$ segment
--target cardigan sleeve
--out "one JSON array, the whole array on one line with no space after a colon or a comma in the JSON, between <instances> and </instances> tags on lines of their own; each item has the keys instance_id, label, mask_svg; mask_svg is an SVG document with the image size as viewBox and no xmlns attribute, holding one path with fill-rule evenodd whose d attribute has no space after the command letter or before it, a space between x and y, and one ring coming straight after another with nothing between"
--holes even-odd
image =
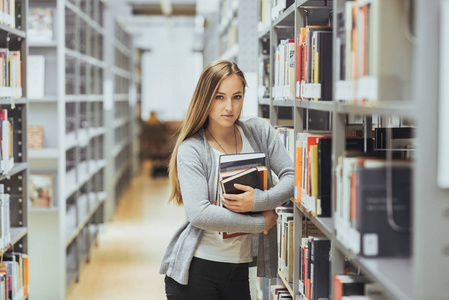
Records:
<instances>
[{"instance_id":1,"label":"cardigan sleeve","mask_svg":"<svg viewBox=\"0 0 449 300\"><path fill-rule=\"evenodd\" d=\"M294 165L289 155L287 150L278 137L275 131L271 125L264 121L262 121L260 126L258 126L259 130L265 138L259 139L266 142L269 164L271 169L279 178L279 183L273 187L266 191L256 190L255 202L252 211L256 212L274 209L276 207L281 205L294 195L295 178Z\"/></svg>"},{"instance_id":2,"label":"cardigan sleeve","mask_svg":"<svg viewBox=\"0 0 449 300\"><path fill-rule=\"evenodd\" d=\"M187 145L181 145L178 152L177 161L178 180L179 180L185 210L188 221L194 226L201 229L216 231L241 232L255 233L262 232L265 227L265 218L260 214L244 214L232 212L225 208L217 206L211 203L209 196L208 183L206 172L201 161L205 155L200 155L196 149Z\"/></svg>"}]
</instances>

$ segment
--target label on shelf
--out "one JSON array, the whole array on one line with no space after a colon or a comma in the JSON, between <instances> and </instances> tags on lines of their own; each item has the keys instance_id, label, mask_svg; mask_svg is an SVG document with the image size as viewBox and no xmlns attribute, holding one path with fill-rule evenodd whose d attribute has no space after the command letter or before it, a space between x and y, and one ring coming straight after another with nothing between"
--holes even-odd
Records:
<instances>
[{"instance_id":1,"label":"label on shelf","mask_svg":"<svg viewBox=\"0 0 449 300\"><path fill-rule=\"evenodd\" d=\"M368 101L377 101L378 99L378 81L376 77L372 76L366 76L359 78L357 84L357 99L360 100L365 99Z\"/></svg>"},{"instance_id":2,"label":"label on shelf","mask_svg":"<svg viewBox=\"0 0 449 300\"><path fill-rule=\"evenodd\" d=\"M352 101L354 98L354 85L352 81L337 81L335 84L336 91L335 92L335 100L338 101Z\"/></svg>"},{"instance_id":3,"label":"label on shelf","mask_svg":"<svg viewBox=\"0 0 449 300\"><path fill-rule=\"evenodd\" d=\"M317 83L311 83L307 84L302 84L301 87L301 92L302 92L301 96L307 98L321 98L321 84Z\"/></svg>"}]
</instances>

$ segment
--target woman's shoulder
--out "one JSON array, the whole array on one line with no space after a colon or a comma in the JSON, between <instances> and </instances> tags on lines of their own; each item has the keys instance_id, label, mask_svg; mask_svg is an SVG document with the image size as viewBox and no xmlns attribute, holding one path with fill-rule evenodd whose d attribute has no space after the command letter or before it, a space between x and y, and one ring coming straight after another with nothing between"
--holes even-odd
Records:
<instances>
[{"instance_id":1,"label":"woman's shoulder","mask_svg":"<svg viewBox=\"0 0 449 300\"><path fill-rule=\"evenodd\" d=\"M204 153L204 140L203 135L200 133L202 132L198 132L186 139L180 144L178 152L178 155L182 155L185 154L190 155L194 153Z\"/></svg>"}]
</instances>

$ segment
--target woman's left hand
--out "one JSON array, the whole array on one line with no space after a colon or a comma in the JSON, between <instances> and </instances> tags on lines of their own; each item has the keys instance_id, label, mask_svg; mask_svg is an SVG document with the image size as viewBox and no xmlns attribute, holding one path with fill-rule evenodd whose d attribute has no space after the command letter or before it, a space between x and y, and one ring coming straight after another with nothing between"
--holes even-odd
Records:
<instances>
[{"instance_id":1,"label":"woman's left hand","mask_svg":"<svg viewBox=\"0 0 449 300\"><path fill-rule=\"evenodd\" d=\"M253 210L255 199L255 189L249 186L238 184L234 184L234 187L245 192L238 194L224 194L220 196L223 204L226 208L234 212L249 212Z\"/></svg>"}]
</instances>

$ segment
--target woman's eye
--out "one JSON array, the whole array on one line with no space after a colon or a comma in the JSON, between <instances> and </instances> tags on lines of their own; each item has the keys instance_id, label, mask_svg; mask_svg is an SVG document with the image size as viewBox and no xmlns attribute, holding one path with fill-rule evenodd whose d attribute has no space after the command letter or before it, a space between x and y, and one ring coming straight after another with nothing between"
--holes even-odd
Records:
<instances>
[{"instance_id":1,"label":"woman's eye","mask_svg":"<svg viewBox=\"0 0 449 300\"><path fill-rule=\"evenodd\" d=\"M216 96L216 99L219 100L223 100L223 96Z\"/></svg>"},{"instance_id":2,"label":"woman's eye","mask_svg":"<svg viewBox=\"0 0 449 300\"><path fill-rule=\"evenodd\" d=\"M243 97L241 95L237 95L235 96L234 97L235 100L239 100Z\"/></svg>"}]
</instances>

